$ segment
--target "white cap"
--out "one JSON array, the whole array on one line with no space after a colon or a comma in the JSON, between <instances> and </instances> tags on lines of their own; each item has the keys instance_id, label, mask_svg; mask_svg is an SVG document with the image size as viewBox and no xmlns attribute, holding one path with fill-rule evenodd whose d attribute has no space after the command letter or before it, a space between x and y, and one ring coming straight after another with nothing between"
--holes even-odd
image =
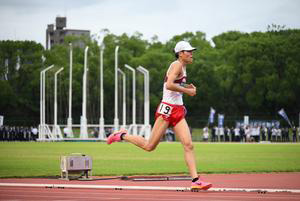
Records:
<instances>
[{"instance_id":1,"label":"white cap","mask_svg":"<svg viewBox=\"0 0 300 201\"><path fill-rule=\"evenodd\" d=\"M192 47L188 42L184 41L181 41L177 43L174 49L175 53L177 53L183 51L187 51L196 50L196 48Z\"/></svg>"}]
</instances>

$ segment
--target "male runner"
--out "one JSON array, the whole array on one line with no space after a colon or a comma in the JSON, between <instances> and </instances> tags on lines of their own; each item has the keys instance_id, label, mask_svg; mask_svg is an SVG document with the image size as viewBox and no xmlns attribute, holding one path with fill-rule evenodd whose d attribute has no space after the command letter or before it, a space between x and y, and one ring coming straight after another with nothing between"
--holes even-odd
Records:
<instances>
[{"instance_id":1,"label":"male runner","mask_svg":"<svg viewBox=\"0 0 300 201\"><path fill-rule=\"evenodd\" d=\"M108 137L107 142L109 144L123 140L131 143L147 151L153 151L156 147L169 126L173 126L173 130L182 143L184 150L185 160L189 170L190 174L193 179L191 185L192 189L194 188L206 190L210 188L213 184L201 181L197 173L196 162L194 154L192 141L189 127L185 119L186 111L182 97L184 93L190 96L196 96L196 87L192 84L186 84L186 65L193 63L193 51L197 49L193 47L187 42L185 41L179 41L174 48L175 55L177 59L173 62L172 62L167 71L164 82L163 89L163 98L157 109L155 116L156 119L152 131L149 141L141 136L137 136L129 135L125 129L123 129L114 133Z\"/></svg>"}]
</instances>

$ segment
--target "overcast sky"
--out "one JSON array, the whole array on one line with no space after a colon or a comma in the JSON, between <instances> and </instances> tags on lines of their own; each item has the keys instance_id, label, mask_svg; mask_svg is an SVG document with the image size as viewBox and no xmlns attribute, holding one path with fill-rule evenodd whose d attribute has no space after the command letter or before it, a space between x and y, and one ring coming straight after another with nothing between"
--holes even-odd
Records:
<instances>
[{"instance_id":1,"label":"overcast sky","mask_svg":"<svg viewBox=\"0 0 300 201\"><path fill-rule=\"evenodd\" d=\"M55 16L67 16L67 28L72 29L85 29L90 30L92 35L98 33L105 28L109 29L111 33L118 35L125 33L131 35L137 31L143 34L143 38L149 40L157 34L159 41L165 42L175 35L181 34L187 31L193 32L198 31L204 32L209 40L214 36L227 31L236 30L244 32L263 31L267 31L267 26L273 24L284 25L288 28L300 28L300 0L46 0L0 0L0 40L33 40L40 43L45 46L45 31L48 24L55 23Z\"/></svg>"}]
</instances>

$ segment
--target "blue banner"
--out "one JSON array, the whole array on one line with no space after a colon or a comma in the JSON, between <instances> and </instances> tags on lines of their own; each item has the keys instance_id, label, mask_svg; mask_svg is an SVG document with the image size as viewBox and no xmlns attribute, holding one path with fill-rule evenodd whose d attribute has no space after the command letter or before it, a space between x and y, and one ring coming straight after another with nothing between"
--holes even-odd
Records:
<instances>
[{"instance_id":1,"label":"blue banner","mask_svg":"<svg viewBox=\"0 0 300 201\"><path fill-rule=\"evenodd\" d=\"M224 125L224 114L218 114L218 127L223 127Z\"/></svg>"},{"instance_id":2,"label":"blue banner","mask_svg":"<svg viewBox=\"0 0 300 201\"><path fill-rule=\"evenodd\" d=\"M209 121L209 123L213 123L214 121L214 117L215 111L211 106L210 110Z\"/></svg>"},{"instance_id":3,"label":"blue banner","mask_svg":"<svg viewBox=\"0 0 300 201\"><path fill-rule=\"evenodd\" d=\"M279 113L278 114L282 116L289 124L291 126L292 128L292 126L290 122L288 117L283 108L277 112Z\"/></svg>"}]
</instances>

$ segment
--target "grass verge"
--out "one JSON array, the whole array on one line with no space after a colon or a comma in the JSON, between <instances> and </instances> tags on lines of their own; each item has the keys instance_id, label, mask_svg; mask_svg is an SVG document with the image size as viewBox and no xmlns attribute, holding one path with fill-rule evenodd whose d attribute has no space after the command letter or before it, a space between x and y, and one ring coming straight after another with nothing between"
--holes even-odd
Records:
<instances>
[{"instance_id":1,"label":"grass verge","mask_svg":"<svg viewBox=\"0 0 300 201\"><path fill-rule=\"evenodd\" d=\"M143 175L166 174L188 174L187 168L184 161L183 150L180 143L161 143L155 151L148 153L128 143L116 143L109 146L105 143L87 142L50 142L0 142L0 177L43 177L56 176L60 175L60 156L72 153L82 153L92 156L93 160L93 175ZM198 169L199 173L229 173L252 172L296 172L300 171L300 144L216 144L194 143Z\"/></svg>"}]
</instances>

